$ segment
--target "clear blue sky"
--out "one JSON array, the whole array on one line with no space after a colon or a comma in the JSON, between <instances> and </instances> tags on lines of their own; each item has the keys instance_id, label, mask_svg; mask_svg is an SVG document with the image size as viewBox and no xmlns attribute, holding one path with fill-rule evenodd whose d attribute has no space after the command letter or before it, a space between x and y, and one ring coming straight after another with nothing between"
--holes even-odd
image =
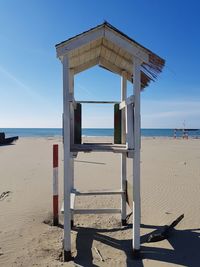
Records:
<instances>
[{"instance_id":1,"label":"clear blue sky","mask_svg":"<svg viewBox=\"0 0 200 267\"><path fill-rule=\"evenodd\" d=\"M186 127L200 128L200 2L196 0L191 1L185 0L170 0L166 1L156 0L102 1L92 0L64 0L0 0L0 127L61 127L62 101L62 71L61 64L56 57L55 44L97 25L106 20L134 39L164 58L166 62L166 66L156 82L151 84L142 94L142 128L165 128L182 127L185 120ZM76 99L119 99L120 85L120 77L97 67L75 76ZM112 127L114 122L111 107L97 107L91 106L83 108L83 127Z\"/></svg>"}]
</instances>

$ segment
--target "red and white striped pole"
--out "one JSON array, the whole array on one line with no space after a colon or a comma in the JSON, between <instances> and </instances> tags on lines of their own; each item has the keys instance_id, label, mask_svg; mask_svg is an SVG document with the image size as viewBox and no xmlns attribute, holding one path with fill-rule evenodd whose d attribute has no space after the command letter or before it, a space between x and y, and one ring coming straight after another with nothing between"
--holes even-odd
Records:
<instances>
[{"instance_id":1,"label":"red and white striped pole","mask_svg":"<svg viewBox=\"0 0 200 267\"><path fill-rule=\"evenodd\" d=\"M59 219L58 210L58 205L59 207L58 200L58 144L54 144L53 147L53 224L54 226L58 226Z\"/></svg>"}]
</instances>

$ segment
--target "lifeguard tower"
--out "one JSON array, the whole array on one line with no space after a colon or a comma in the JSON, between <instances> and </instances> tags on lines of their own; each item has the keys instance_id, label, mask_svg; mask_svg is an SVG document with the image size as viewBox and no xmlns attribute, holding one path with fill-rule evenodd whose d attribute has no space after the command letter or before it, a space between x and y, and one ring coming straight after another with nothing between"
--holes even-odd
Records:
<instances>
[{"instance_id":1,"label":"lifeguard tower","mask_svg":"<svg viewBox=\"0 0 200 267\"><path fill-rule=\"evenodd\" d=\"M141 90L148 86L149 82L156 79L157 75L161 72L164 65L164 60L148 49L144 47L105 21L104 23L93 28L56 45L57 57L61 60L63 68L63 124L64 146L64 261L69 261L71 258L71 226L73 223L73 214L81 214L121 213L122 226L126 223L126 206L127 192L126 161L128 156L133 159L132 195L133 197L132 209L133 213L133 234L132 243L133 253L137 255L140 250L140 148L141 144L140 127L140 96ZM121 188L118 190L98 192L80 192L74 188L74 158L78 152L94 152L112 152L121 154ZM74 97L74 75L94 66L97 65L121 76L121 102L109 101L76 101ZM81 136L81 103L108 103L114 105L114 144L102 144L98 143L94 144L82 143ZM97 209L93 210L83 209L75 210L73 200L76 195L98 195L104 195L119 194L121 197L121 207L118 209ZM133 82L133 88L132 95L127 98L127 81Z\"/></svg>"}]
</instances>

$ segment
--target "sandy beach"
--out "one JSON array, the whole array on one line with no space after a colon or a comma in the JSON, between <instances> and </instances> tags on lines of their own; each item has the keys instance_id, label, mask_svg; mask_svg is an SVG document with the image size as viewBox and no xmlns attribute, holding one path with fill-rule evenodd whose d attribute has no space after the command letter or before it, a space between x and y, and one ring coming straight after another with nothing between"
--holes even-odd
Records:
<instances>
[{"instance_id":1,"label":"sandy beach","mask_svg":"<svg viewBox=\"0 0 200 267\"><path fill-rule=\"evenodd\" d=\"M120 227L120 215L75 215L75 226L71 234L72 238L72 255L75 260L68 263L62 263L62 245L63 231L62 227L53 227L48 224L52 216L52 144L59 144L59 177L60 207L62 201L63 169L62 142L61 138L20 138L18 142L14 145L0 147L0 267L23 266L124 266L154 267L167 266L200 266L200 257L199 253L200 241L200 140L196 139L187 140L167 138L142 138L141 161L141 201L142 205L141 228L141 260L136 261L131 258L131 240L132 236L131 225L132 216L127 227ZM111 153L80 153L75 160L75 187L79 189L118 189L120 185L120 155ZM112 196L102 197L76 197L76 207L85 208L115 208L120 207L120 198ZM169 239L154 243L146 243L148 234L170 223L183 213L185 217L172 232ZM128 177L132 172L131 159L128 163ZM102 259L96 251L100 252ZM60 218L62 225L62 216Z\"/></svg>"}]
</instances>

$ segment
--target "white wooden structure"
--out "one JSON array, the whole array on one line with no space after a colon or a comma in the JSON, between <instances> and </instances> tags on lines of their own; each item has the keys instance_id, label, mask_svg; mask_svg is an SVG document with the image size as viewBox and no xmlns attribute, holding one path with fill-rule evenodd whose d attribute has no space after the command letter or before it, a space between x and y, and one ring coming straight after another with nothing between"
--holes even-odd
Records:
<instances>
[{"instance_id":1,"label":"white wooden structure","mask_svg":"<svg viewBox=\"0 0 200 267\"><path fill-rule=\"evenodd\" d=\"M71 221L73 221L73 214L102 213L121 213L122 223L125 223L126 215L126 161L127 157L133 158L133 188L132 192L133 196L133 238L132 244L133 252L136 253L140 250L140 148L141 144L140 135L140 93L143 88L147 86L150 81L155 79L157 75L162 69L164 65L164 60L152 52L130 38L105 21L104 23L56 45L57 57L61 60L63 67L63 111L64 145L64 261L70 260L71 256ZM121 112L121 144L75 144L74 139L74 112L77 103L74 98L74 75L87 69L95 65L98 65L121 76L121 101L119 105ZM99 192L79 192L74 187L74 163L73 154L81 151L97 151L121 153L121 188L118 190ZM75 210L73 203L75 195L107 195L110 194L121 194L121 209L84 210ZM127 80L133 83L133 94L127 99ZM97 103L97 101L85 101L88 103ZM104 101L100 103L112 103Z\"/></svg>"}]
</instances>

